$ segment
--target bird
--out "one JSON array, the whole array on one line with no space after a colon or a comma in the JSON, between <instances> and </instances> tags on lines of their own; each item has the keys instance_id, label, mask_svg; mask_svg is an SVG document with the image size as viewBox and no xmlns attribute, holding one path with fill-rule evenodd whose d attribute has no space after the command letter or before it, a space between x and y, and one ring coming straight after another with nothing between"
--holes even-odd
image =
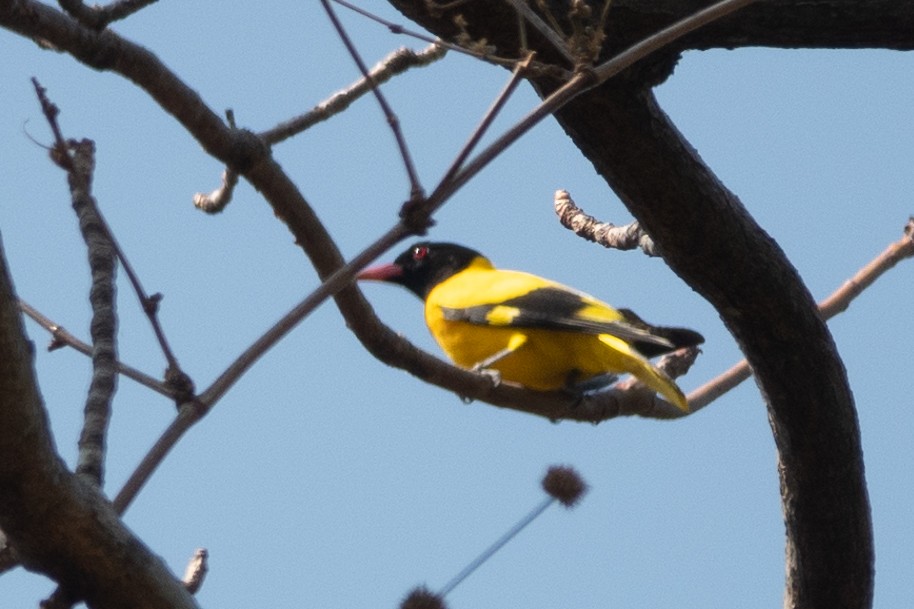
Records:
<instances>
[{"instance_id":1,"label":"bird","mask_svg":"<svg viewBox=\"0 0 914 609\"><path fill-rule=\"evenodd\" d=\"M589 295L553 281L526 272L496 268L490 260L475 250L455 243L424 241L415 243L389 263L367 268L356 275L357 280L380 281L403 286L424 301L424 315L428 329L447 356L458 366L477 371L493 371L499 379L538 391L573 390L608 375L629 373L684 412L689 412L688 402L682 391L668 375L650 363L649 358L705 342L701 334L686 328L652 326L627 309L617 309Z\"/></svg>"}]
</instances>

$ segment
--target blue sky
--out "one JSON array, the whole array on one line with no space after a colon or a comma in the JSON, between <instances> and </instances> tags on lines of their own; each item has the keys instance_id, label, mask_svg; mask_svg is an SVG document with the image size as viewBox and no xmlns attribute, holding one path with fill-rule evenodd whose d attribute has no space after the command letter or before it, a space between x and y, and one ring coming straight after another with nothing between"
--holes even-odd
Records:
<instances>
[{"instance_id":1,"label":"blue sky","mask_svg":"<svg viewBox=\"0 0 914 609\"><path fill-rule=\"evenodd\" d=\"M784 538L773 441L760 394L751 380L694 416L674 422L628 419L593 425L549 421L460 399L373 360L350 334L332 304L324 305L262 359L174 451L125 516L127 524L179 574L197 546L210 549L211 571L198 597L204 607L392 607L416 584L439 588L540 500L539 479L550 464L572 464L592 489L575 511L552 508L448 597L450 607L773 607L782 603ZM242 183L224 214L208 217L191 206L193 193L215 189L222 169L141 91L117 75L96 72L5 32L1 36L0 231L19 295L78 336L88 337L88 267L62 174L31 139L51 141L28 78L36 75L60 109L64 134L97 142L96 198L148 291L164 293L161 320L183 368L204 388L239 352L318 284L314 273L280 221L253 189ZM816 298L823 298L899 236L912 208L912 56L884 51L747 50L688 53L656 95L708 164L784 249ZM732 365L741 355L713 309L658 260L588 245L559 226L551 209L552 192L563 187L588 211L608 221L627 223L631 216L553 122L545 121L470 183L437 216L431 238L463 242L483 251L497 264L543 274L635 311L652 322L696 328L707 337L703 355L680 384L688 392ZM260 4L158 3L113 29L154 51L217 111L232 107L238 124L259 131L307 110L358 76L317 2ZM910 519L914 427L908 415L912 369L911 263L902 263L830 324L857 398L876 537L876 607L914 605L910 576L914 531ZM409 188L391 136L374 101L366 97L344 113L273 150L349 257L394 223ZM430 190L507 77L503 70L452 53L443 62L399 77L384 88L402 123L425 187ZM172 403L122 378L112 423L106 490L114 494L175 413ZM76 352L38 349L37 368L59 452L73 464L90 363ZM122 272L119 283L121 359L155 376L165 364ZM420 303L403 289L369 284L363 288L384 321L428 351L440 353L423 326ZM341 13L369 65L403 44L423 46L349 14ZM0 595L11 606L33 606L53 588L50 581L20 570L0 577ZM530 89L521 87L496 127L504 129L537 103ZM48 336L30 323L27 331L41 348ZM380 3L371 3L390 19L404 20Z\"/></svg>"}]
</instances>

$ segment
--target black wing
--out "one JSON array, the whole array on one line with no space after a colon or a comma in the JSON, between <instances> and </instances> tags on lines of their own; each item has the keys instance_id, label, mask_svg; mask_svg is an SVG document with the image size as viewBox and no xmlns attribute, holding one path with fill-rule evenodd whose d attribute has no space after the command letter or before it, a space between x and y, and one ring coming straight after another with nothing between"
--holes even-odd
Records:
<instances>
[{"instance_id":1,"label":"black wing","mask_svg":"<svg viewBox=\"0 0 914 609\"><path fill-rule=\"evenodd\" d=\"M487 304L464 308L441 308L445 319L489 326L534 328L561 331L582 332L590 334L608 334L629 342L641 353L653 355L667 352L677 348L676 344L664 336L653 332L654 328L627 311L618 311L623 318L616 320L602 320L587 315L588 310L600 312L605 311L609 317L614 310L603 304L578 293L554 287L545 287L533 290L523 295L506 300L501 303ZM631 314L633 323L628 320Z\"/></svg>"}]
</instances>

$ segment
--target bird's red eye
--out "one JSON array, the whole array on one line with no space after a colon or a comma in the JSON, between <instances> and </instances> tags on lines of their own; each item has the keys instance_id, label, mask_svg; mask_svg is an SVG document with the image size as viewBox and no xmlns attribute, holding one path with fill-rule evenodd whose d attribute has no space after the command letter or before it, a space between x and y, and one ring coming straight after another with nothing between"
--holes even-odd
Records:
<instances>
[{"instance_id":1,"label":"bird's red eye","mask_svg":"<svg viewBox=\"0 0 914 609\"><path fill-rule=\"evenodd\" d=\"M424 246L416 246L413 251L413 259L416 261L420 261L426 257L428 253L428 247Z\"/></svg>"}]
</instances>

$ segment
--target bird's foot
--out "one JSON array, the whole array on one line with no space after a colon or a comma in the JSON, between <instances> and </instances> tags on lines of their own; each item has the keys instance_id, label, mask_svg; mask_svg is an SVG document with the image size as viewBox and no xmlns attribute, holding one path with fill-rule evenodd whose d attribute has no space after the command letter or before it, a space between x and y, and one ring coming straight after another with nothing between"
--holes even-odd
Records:
<instances>
[{"instance_id":1,"label":"bird's foot","mask_svg":"<svg viewBox=\"0 0 914 609\"><path fill-rule=\"evenodd\" d=\"M470 369L472 371L488 378L492 384L493 388L498 387L501 383L501 373L497 370L491 368L487 368L477 365Z\"/></svg>"}]
</instances>

